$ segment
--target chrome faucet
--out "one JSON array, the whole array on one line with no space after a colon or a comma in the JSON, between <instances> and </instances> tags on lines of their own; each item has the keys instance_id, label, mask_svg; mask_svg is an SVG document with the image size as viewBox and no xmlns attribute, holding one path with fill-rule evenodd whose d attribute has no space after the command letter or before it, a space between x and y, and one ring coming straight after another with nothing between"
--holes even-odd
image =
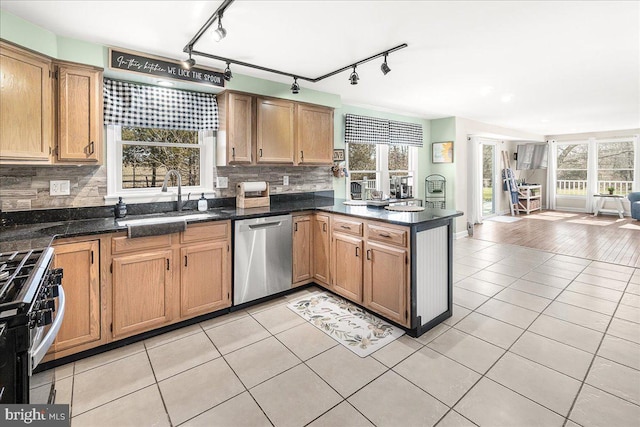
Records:
<instances>
[{"instance_id":1,"label":"chrome faucet","mask_svg":"<svg viewBox=\"0 0 640 427\"><path fill-rule=\"evenodd\" d=\"M167 186L170 175L172 174L176 175L178 182L177 208L178 211L182 211L183 207L182 199L181 186L181 177L180 173L176 170L170 170L165 174L163 185L161 191L163 192L167 192Z\"/></svg>"}]
</instances>

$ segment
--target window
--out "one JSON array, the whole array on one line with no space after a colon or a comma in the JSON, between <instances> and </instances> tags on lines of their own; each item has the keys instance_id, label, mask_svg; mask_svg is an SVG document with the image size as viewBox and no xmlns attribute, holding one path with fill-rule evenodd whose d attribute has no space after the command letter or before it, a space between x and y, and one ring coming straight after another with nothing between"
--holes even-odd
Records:
<instances>
[{"instance_id":1,"label":"window","mask_svg":"<svg viewBox=\"0 0 640 427\"><path fill-rule=\"evenodd\" d=\"M389 195L391 176L414 176L416 167L413 162L417 158L416 153L417 147L400 144L363 144L349 143L347 147L347 165L350 175L347 181L347 187L352 182L362 182L366 179L366 188L380 190Z\"/></svg>"},{"instance_id":2,"label":"window","mask_svg":"<svg viewBox=\"0 0 640 427\"><path fill-rule=\"evenodd\" d=\"M597 183L599 193L607 193L609 188L613 188L614 194L625 195L632 191L634 179L634 146L633 141L601 141L597 143L598 174Z\"/></svg>"},{"instance_id":3,"label":"window","mask_svg":"<svg viewBox=\"0 0 640 427\"><path fill-rule=\"evenodd\" d=\"M556 194L559 196L585 196L587 192L588 152L588 143L572 143L570 144L558 144L557 149L557 167Z\"/></svg>"}]
</instances>

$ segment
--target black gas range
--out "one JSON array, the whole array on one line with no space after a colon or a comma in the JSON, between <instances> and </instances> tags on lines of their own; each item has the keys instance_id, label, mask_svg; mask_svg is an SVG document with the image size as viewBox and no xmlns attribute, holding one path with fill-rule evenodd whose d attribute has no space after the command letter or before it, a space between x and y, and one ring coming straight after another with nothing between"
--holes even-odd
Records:
<instances>
[{"instance_id":1,"label":"black gas range","mask_svg":"<svg viewBox=\"0 0 640 427\"><path fill-rule=\"evenodd\" d=\"M62 269L51 269L54 252L52 248L0 253L0 404L23 403L54 403L55 395L55 386L53 382L46 402L30 402L30 378L35 368L40 362L55 339L63 319L65 308L64 292L61 285Z\"/></svg>"}]
</instances>

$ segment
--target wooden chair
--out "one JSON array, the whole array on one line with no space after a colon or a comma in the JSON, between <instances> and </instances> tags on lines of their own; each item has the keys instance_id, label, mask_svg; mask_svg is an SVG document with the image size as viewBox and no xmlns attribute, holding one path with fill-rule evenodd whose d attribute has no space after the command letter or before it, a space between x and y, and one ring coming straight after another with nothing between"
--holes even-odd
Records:
<instances>
[{"instance_id":1,"label":"wooden chair","mask_svg":"<svg viewBox=\"0 0 640 427\"><path fill-rule=\"evenodd\" d=\"M362 198L362 185L358 182L351 182L350 186L351 198L354 200L361 200Z\"/></svg>"}]
</instances>

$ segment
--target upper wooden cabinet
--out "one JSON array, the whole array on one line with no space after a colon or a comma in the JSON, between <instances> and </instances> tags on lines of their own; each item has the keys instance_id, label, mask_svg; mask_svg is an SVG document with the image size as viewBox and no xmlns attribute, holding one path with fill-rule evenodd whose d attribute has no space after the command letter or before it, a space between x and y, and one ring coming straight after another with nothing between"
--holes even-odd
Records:
<instances>
[{"instance_id":1,"label":"upper wooden cabinet","mask_svg":"<svg viewBox=\"0 0 640 427\"><path fill-rule=\"evenodd\" d=\"M328 164L332 163L333 153L333 141L334 137L333 132L333 110L329 108L314 106L299 103L296 107L296 160L298 164Z\"/></svg>"},{"instance_id":2,"label":"upper wooden cabinet","mask_svg":"<svg viewBox=\"0 0 640 427\"><path fill-rule=\"evenodd\" d=\"M256 102L257 118L256 126L257 160L258 163L267 163L290 164L294 162L294 118L295 104L292 102L280 100L257 98Z\"/></svg>"},{"instance_id":3,"label":"upper wooden cabinet","mask_svg":"<svg viewBox=\"0 0 640 427\"><path fill-rule=\"evenodd\" d=\"M21 162L40 163L48 163L50 159L52 140L53 117L52 110L52 60L0 41L0 159L5 163L17 163Z\"/></svg>"},{"instance_id":4,"label":"upper wooden cabinet","mask_svg":"<svg viewBox=\"0 0 640 427\"><path fill-rule=\"evenodd\" d=\"M99 68L55 60L8 43L0 42L0 162L7 164L99 164L102 159L102 70Z\"/></svg>"},{"instance_id":5,"label":"upper wooden cabinet","mask_svg":"<svg viewBox=\"0 0 640 427\"><path fill-rule=\"evenodd\" d=\"M254 133L253 97L250 95L231 92L226 92L218 97L218 104L220 124L220 128L217 135L217 153L218 163L239 164L251 164L253 159L252 152L252 144Z\"/></svg>"}]
</instances>

